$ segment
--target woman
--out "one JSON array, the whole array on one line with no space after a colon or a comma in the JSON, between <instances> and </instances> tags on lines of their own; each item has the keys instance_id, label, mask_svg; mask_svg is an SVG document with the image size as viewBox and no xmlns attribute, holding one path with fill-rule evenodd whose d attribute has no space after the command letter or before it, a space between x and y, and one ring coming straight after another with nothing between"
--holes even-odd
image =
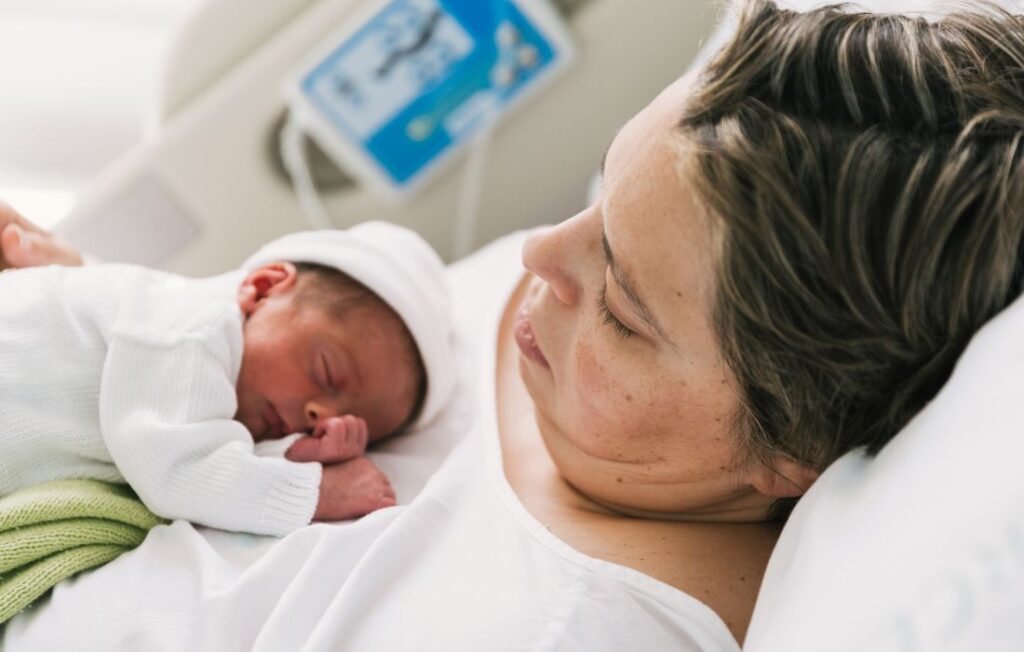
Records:
<instances>
[{"instance_id":1,"label":"woman","mask_svg":"<svg viewBox=\"0 0 1024 652\"><path fill-rule=\"evenodd\" d=\"M247 614L251 626L196 608L190 638L173 639L200 647L231 640L269 649L277 644L366 649L383 646L462 649L734 649L743 639L779 521L829 462L857 447L879 450L937 392L972 333L1020 293L1022 280L1021 141L1024 136L1024 21L993 10L945 18L940 25L903 17L850 14L829 7L804 14L782 11L766 0L751 0L744 8L736 35L703 71L674 83L619 131L602 162L603 188L597 202L562 224L530 235L521 252L528 274L501 270L522 238L501 241L453 269L456 292L477 290L460 309L479 330L480 314L493 314L498 333L482 333L482 405L475 431L403 513L376 514L352 526L374 533L324 599L295 612L275 602ZM277 543L261 572L285 562L274 551L317 557L311 534ZM46 641L46 610L35 623L12 623L20 643ZM381 555L415 545L419 556L387 566ZM274 590L241 573L233 590ZM237 627L222 640L209 633L219 625ZM487 297L472 278L488 278ZM300 570L328 568L320 558ZM296 593L313 585L283 584Z\"/></svg>"}]
</instances>

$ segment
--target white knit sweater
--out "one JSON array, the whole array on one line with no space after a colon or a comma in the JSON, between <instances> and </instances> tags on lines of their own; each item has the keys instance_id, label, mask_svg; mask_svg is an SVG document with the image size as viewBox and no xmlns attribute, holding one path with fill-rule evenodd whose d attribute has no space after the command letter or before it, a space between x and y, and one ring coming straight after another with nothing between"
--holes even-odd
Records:
<instances>
[{"instance_id":1,"label":"white knit sweater","mask_svg":"<svg viewBox=\"0 0 1024 652\"><path fill-rule=\"evenodd\" d=\"M293 437L255 446L248 430L232 418L236 410L235 385L242 361L242 316L234 299L241 273L197 280L125 265L98 265L82 268L51 267L0 272L0 496L36 483L75 477L128 482L153 513L218 528L281 536L309 523L316 508L322 465L289 462L281 455Z\"/></svg>"}]
</instances>

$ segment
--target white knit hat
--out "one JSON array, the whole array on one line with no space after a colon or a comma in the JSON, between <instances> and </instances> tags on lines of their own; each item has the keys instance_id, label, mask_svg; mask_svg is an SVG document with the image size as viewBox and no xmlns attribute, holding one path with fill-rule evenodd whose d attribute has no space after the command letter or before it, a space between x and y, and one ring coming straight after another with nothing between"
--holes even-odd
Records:
<instances>
[{"instance_id":1,"label":"white knit hat","mask_svg":"<svg viewBox=\"0 0 1024 652\"><path fill-rule=\"evenodd\" d=\"M292 233L267 244L250 257L241 268L247 272L270 262L315 263L340 270L366 286L390 306L404 322L416 343L426 371L427 389L423 406L413 426L424 425L434 418L447 401L455 383L455 364L452 350L451 301L442 261L433 249L416 232L390 223L375 221L360 224L347 230L323 230Z\"/></svg>"}]
</instances>

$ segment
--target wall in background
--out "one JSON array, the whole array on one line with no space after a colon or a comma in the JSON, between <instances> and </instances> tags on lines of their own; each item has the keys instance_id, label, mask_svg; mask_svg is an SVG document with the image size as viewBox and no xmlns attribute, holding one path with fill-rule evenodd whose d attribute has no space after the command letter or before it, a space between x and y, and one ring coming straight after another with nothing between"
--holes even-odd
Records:
<instances>
[{"instance_id":1,"label":"wall in background","mask_svg":"<svg viewBox=\"0 0 1024 652\"><path fill-rule=\"evenodd\" d=\"M68 210L78 189L117 156L142 137L142 120L166 38L177 21L195 0L0 0L0 171L0 197L40 223L52 225Z\"/></svg>"}]
</instances>

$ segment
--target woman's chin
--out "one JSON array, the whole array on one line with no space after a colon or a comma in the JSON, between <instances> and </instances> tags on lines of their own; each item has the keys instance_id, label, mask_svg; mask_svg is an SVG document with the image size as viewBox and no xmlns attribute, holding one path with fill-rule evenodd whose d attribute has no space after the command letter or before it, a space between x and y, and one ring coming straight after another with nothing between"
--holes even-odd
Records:
<instances>
[{"instance_id":1,"label":"woman's chin","mask_svg":"<svg viewBox=\"0 0 1024 652\"><path fill-rule=\"evenodd\" d=\"M533 404L535 412L547 412L551 411L555 390L554 377L549 368L539 366L533 361L520 354L518 360L518 370L520 379Z\"/></svg>"}]
</instances>

